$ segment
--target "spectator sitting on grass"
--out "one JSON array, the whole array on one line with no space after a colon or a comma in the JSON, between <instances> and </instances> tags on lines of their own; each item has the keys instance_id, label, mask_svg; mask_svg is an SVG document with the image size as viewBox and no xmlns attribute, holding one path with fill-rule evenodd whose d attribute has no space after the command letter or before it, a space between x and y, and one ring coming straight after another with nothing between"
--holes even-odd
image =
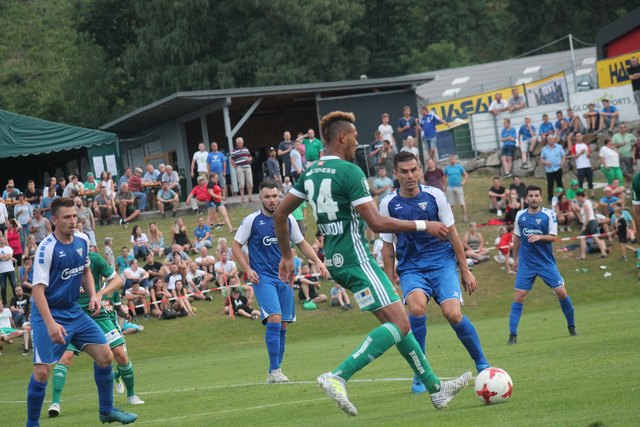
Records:
<instances>
[{"instance_id":1,"label":"spectator sitting on grass","mask_svg":"<svg viewBox=\"0 0 640 427\"><path fill-rule=\"evenodd\" d=\"M219 286L224 286L228 284L228 280L232 277L236 277L238 280L238 273L237 266L235 262L227 259L227 252L222 250L219 254L219 261L214 264L214 269L216 276L216 280Z\"/></svg>"},{"instance_id":2,"label":"spectator sitting on grass","mask_svg":"<svg viewBox=\"0 0 640 427\"><path fill-rule=\"evenodd\" d=\"M105 237L104 242L104 257L107 262L108 265L116 271L117 271L116 263L116 259L112 248L113 244L113 238L109 237Z\"/></svg>"},{"instance_id":3,"label":"spectator sitting on grass","mask_svg":"<svg viewBox=\"0 0 640 427\"><path fill-rule=\"evenodd\" d=\"M605 187L604 190L605 196L600 199L598 207L599 207L600 213L610 218L614 211L613 205L617 203L621 203L619 197L613 196L611 187Z\"/></svg>"},{"instance_id":4,"label":"spectator sitting on grass","mask_svg":"<svg viewBox=\"0 0 640 427\"><path fill-rule=\"evenodd\" d=\"M211 301L212 300L211 296L203 292L209 289L208 283L213 279L213 275L197 269L197 264L194 262L190 262L186 277L188 291L192 294L194 299Z\"/></svg>"},{"instance_id":5,"label":"spectator sitting on grass","mask_svg":"<svg viewBox=\"0 0 640 427\"><path fill-rule=\"evenodd\" d=\"M513 178L513 182L510 184L509 189L515 189L517 192L518 198L524 207L525 196L526 194L526 186L522 181L520 176L514 174Z\"/></svg>"},{"instance_id":6,"label":"spectator sitting on grass","mask_svg":"<svg viewBox=\"0 0 640 427\"><path fill-rule=\"evenodd\" d=\"M504 264L505 269L507 274L516 274L512 268L513 260L512 256L513 246L513 228L512 224L507 226L500 226L498 229L498 237L497 239L498 255L494 256L494 260L500 264Z\"/></svg>"},{"instance_id":7,"label":"spectator sitting on grass","mask_svg":"<svg viewBox=\"0 0 640 427\"><path fill-rule=\"evenodd\" d=\"M218 253L222 252L226 252L227 254L227 259L232 260L233 260L233 254L232 250L227 244L227 239L222 237L217 240L217 244L216 251Z\"/></svg>"},{"instance_id":8,"label":"spectator sitting on grass","mask_svg":"<svg viewBox=\"0 0 640 427\"><path fill-rule=\"evenodd\" d=\"M610 185L608 186L610 187L612 192L612 196L614 196L618 198L624 210L625 202L625 193L626 189L624 186L620 185L620 181L618 179L614 179Z\"/></svg>"},{"instance_id":9,"label":"spectator sitting on grass","mask_svg":"<svg viewBox=\"0 0 640 427\"><path fill-rule=\"evenodd\" d=\"M168 269L163 264L159 262L154 259L153 253L149 252L146 256L146 263L143 269L148 273L149 277L149 281L152 282L158 277L163 278L168 274Z\"/></svg>"},{"instance_id":10,"label":"spectator sitting on grass","mask_svg":"<svg viewBox=\"0 0 640 427\"><path fill-rule=\"evenodd\" d=\"M310 268L308 264L302 265L301 276L296 281L300 288L298 294L300 300L304 303L311 301L315 303L321 303L327 301L327 296L321 293L317 293L317 290L321 287L318 277L310 273Z\"/></svg>"},{"instance_id":11,"label":"spectator sitting on grass","mask_svg":"<svg viewBox=\"0 0 640 427\"><path fill-rule=\"evenodd\" d=\"M30 298L24 294L22 287L17 287L14 297L11 299L9 308L12 314L12 318L17 328L22 328L24 324L28 322L30 313Z\"/></svg>"},{"instance_id":12,"label":"spectator sitting on grass","mask_svg":"<svg viewBox=\"0 0 640 427\"><path fill-rule=\"evenodd\" d=\"M175 288L172 292L172 296L176 298L173 304L173 309L177 312L180 317L190 316L194 316L194 310L191 305L189 299L187 290L184 285L182 280L177 280L175 283Z\"/></svg>"},{"instance_id":13,"label":"spectator sitting on grass","mask_svg":"<svg viewBox=\"0 0 640 427\"><path fill-rule=\"evenodd\" d=\"M135 258L129 262L130 264L129 268L124 270L124 274L125 282L123 288L125 291L131 287L136 282L147 290L151 284L149 281L149 273L139 266L138 262Z\"/></svg>"},{"instance_id":14,"label":"spectator sitting on grass","mask_svg":"<svg viewBox=\"0 0 640 427\"><path fill-rule=\"evenodd\" d=\"M127 300L128 309L132 316L132 321L137 321L138 315L142 314L145 319L150 319L147 298L149 295L149 291L140 285L140 281L136 280L131 280L131 287L125 291L125 296Z\"/></svg>"},{"instance_id":15,"label":"spectator sitting on grass","mask_svg":"<svg viewBox=\"0 0 640 427\"><path fill-rule=\"evenodd\" d=\"M590 200L586 198L585 194L582 190L577 192L576 197L577 204L580 209L580 215L583 223L581 236L593 235L597 234L599 231L599 226L593 206ZM605 244L599 237L593 236L592 239L599 249L601 258L607 258L607 252ZM586 238L580 238L580 256L576 259L581 260L586 260L587 244Z\"/></svg>"},{"instance_id":16,"label":"spectator sitting on grass","mask_svg":"<svg viewBox=\"0 0 640 427\"><path fill-rule=\"evenodd\" d=\"M207 273L214 274L214 266L216 261L214 256L208 254L208 250L206 247L202 247L199 252L199 256L195 258L195 262L199 269Z\"/></svg>"},{"instance_id":17,"label":"spectator sitting on grass","mask_svg":"<svg viewBox=\"0 0 640 427\"><path fill-rule=\"evenodd\" d=\"M188 230L185 224L183 219L180 217L175 220L175 221L172 227L173 239L172 244L176 244L180 245L185 252L188 252L192 246L188 236Z\"/></svg>"},{"instance_id":18,"label":"spectator sitting on grass","mask_svg":"<svg viewBox=\"0 0 640 427\"><path fill-rule=\"evenodd\" d=\"M134 260L135 258L133 254L129 252L129 248L124 245L121 249L121 255L117 257L116 262L116 271L124 278L124 271L130 267L130 261Z\"/></svg>"},{"instance_id":19,"label":"spectator sitting on grass","mask_svg":"<svg viewBox=\"0 0 640 427\"><path fill-rule=\"evenodd\" d=\"M557 197L558 200L554 208L558 224L561 231L571 232L572 230L570 226L576 219L578 214L578 209L574 203L567 198L565 192L560 192Z\"/></svg>"},{"instance_id":20,"label":"spectator sitting on grass","mask_svg":"<svg viewBox=\"0 0 640 427\"><path fill-rule=\"evenodd\" d=\"M165 247L163 234L158 228L156 223L152 222L148 225L149 229L148 238L149 242L149 246L153 255L158 256L163 256L165 253Z\"/></svg>"},{"instance_id":21,"label":"spectator sitting on grass","mask_svg":"<svg viewBox=\"0 0 640 427\"><path fill-rule=\"evenodd\" d=\"M12 338L23 337L24 343L23 355L27 355L29 352L29 323L23 324L23 329L17 329L12 317L10 309L4 307L3 301L0 301L0 340L10 344L13 343Z\"/></svg>"},{"instance_id":22,"label":"spectator sitting on grass","mask_svg":"<svg viewBox=\"0 0 640 427\"><path fill-rule=\"evenodd\" d=\"M252 286L246 284L242 284L239 280L237 276L233 276L229 278L228 285L228 289L238 289L242 295L246 297L248 302L248 306L252 306L252 302L254 293ZM221 290L221 296L226 300L228 297L227 288Z\"/></svg>"},{"instance_id":23,"label":"spectator sitting on grass","mask_svg":"<svg viewBox=\"0 0 640 427\"><path fill-rule=\"evenodd\" d=\"M168 298L171 298L171 293L165 289L165 284L161 278L154 279L152 287L150 291L151 309L151 313L154 317L161 318L163 311L167 310L171 305Z\"/></svg>"},{"instance_id":24,"label":"spectator sitting on grass","mask_svg":"<svg viewBox=\"0 0 640 427\"><path fill-rule=\"evenodd\" d=\"M196 254L201 247L212 248L211 235L211 227L205 223L204 217L199 217L197 221L197 226L194 230L194 244L192 249Z\"/></svg>"},{"instance_id":25,"label":"spectator sitting on grass","mask_svg":"<svg viewBox=\"0 0 640 427\"><path fill-rule=\"evenodd\" d=\"M23 262L23 266L19 267L18 274L21 285L16 288L21 288L24 293L31 293L32 288L33 284L33 272L34 274L33 265L33 257L26 257Z\"/></svg>"},{"instance_id":26,"label":"spectator sitting on grass","mask_svg":"<svg viewBox=\"0 0 640 427\"><path fill-rule=\"evenodd\" d=\"M501 184L500 177L494 176L492 179L493 186L489 188L488 194L492 207L489 212L496 212L497 216L502 216L502 209L504 209L506 205L506 201L508 197L506 190Z\"/></svg>"},{"instance_id":27,"label":"spectator sitting on grass","mask_svg":"<svg viewBox=\"0 0 640 427\"><path fill-rule=\"evenodd\" d=\"M130 238L130 242L133 246L133 253L135 258L140 259L145 259L147 254L151 252L151 248L146 233L142 232L140 225L134 225Z\"/></svg>"},{"instance_id":28,"label":"spectator sitting on grass","mask_svg":"<svg viewBox=\"0 0 640 427\"><path fill-rule=\"evenodd\" d=\"M337 283L330 289L331 306L340 306L343 310L347 310L352 308L348 295L344 288Z\"/></svg>"},{"instance_id":29,"label":"spectator sitting on grass","mask_svg":"<svg viewBox=\"0 0 640 427\"><path fill-rule=\"evenodd\" d=\"M468 224L468 231L464 235L462 241L465 251L466 257L473 259L475 263L489 260L489 250L484 245L484 240L482 235L477 230L477 225L474 221Z\"/></svg>"},{"instance_id":30,"label":"spectator sitting on grass","mask_svg":"<svg viewBox=\"0 0 640 427\"><path fill-rule=\"evenodd\" d=\"M516 188L508 190L509 198L506 207L505 211L504 222L510 224L514 223L516 215L519 210L523 209L523 204L520 199Z\"/></svg>"},{"instance_id":31,"label":"spectator sitting on grass","mask_svg":"<svg viewBox=\"0 0 640 427\"><path fill-rule=\"evenodd\" d=\"M188 255L184 251L182 246L178 244L173 244L171 248L171 252L167 256L163 264L166 266L168 266L172 264L176 264L180 272L184 272L186 275L187 263L190 259Z\"/></svg>"},{"instance_id":32,"label":"spectator sitting on grass","mask_svg":"<svg viewBox=\"0 0 640 427\"><path fill-rule=\"evenodd\" d=\"M253 320L257 320L259 317L259 311L254 309L249 305L246 297L242 296L238 288L233 288L231 291L231 297L230 301L226 299L227 303L224 309L225 314L231 315L228 303L230 302L233 309L233 314L241 316L246 318L250 318Z\"/></svg>"},{"instance_id":33,"label":"spectator sitting on grass","mask_svg":"<svg viewBox=\"0 0 640 427\"><path fill-rule=\"evenodd\" d=\"M177 263L172 263L169 267L170 272L164 279L164 290L170 292L175 297L174 293L176 286L176 281L182 281L183 277L181 273Z\"/></svg>"}]
</instances>

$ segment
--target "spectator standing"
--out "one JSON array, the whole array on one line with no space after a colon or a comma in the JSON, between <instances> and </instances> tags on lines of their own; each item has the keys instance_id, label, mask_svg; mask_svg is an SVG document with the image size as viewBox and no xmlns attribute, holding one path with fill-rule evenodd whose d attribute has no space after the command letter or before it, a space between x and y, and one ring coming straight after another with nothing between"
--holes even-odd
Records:
<instances>
[{"instance_id":1,"label":"spectator standing","mask_svg":"<svg viewBox=\"0 0 640 427\"><path fill-rule=\"evenodd\" d=\"M15 218L21 226L20 233L21 241L26 245L27 238L30 233L30 225L33 218L33 209L32 205L28 202L26 197L24 193L20 193L18 197L18 203L14 207L14 216Z\"/></svg>"},{"instance_id":2,"label":"spectator standing","mask_svg":"<svg viewBox=\"0 0 640 427\"><path fill-rule=\"evenodd\" d=\"M208 155L207 161L208 165L208 171L209 175L213 173L218 174L219 180L219 184L222 190L224 196L226 197L227 193L227 185L226 176L228 172L227 169L227 156L223 153L218 150L218 145L216 142L212 142L210 145L211 150Z\"/></svg>"},{"instance_id":3,"label":"spectator standing","mask_svg":"<svg viewBox=\"0 0 640 427\"><path fill-rule=\"evenodd\" d=\"M519 89L517 87L512 89L512 96L508 102L509 111L513 113L515 111L522 109L526 107L526 100L524 96L519 93Z\"/></svg>"},{"instance_id":4,"label":"spectator standing","mask_svg":"<svg viewBox=\"0 0 640 427\"><path fill-rule=\"evenodd\" d=\"M506 100L503 99L501 93L496 93L493 100L490 105L488 111L493 114L496 115L509 110L509 106Z\"/></svg>"},{"instance_id":5,"label":"spectator standing","mask_svg":"<svg viewBox=\"0 0 640 427\"><path fill-rule=\"evenodd\" d=\"M563 187L562 178L562 170L565 160L564 151L561 146L557 145L555 135L549 135L547 138L547 145L542 150L540 158L540 163L544 166L547 180L547 199L550 204L553 197L554 181L556 187Z\"/></svg>"},{"instance_id":6,"label":"spectator standing","mask_svg":"<svg viewBox=\"0 0 640 427\"><path fill-rule=\"evenodd\" d=\"M623 174L627 183L631 182L634 173L633 169L634 165L633 148L636 143L637 139L633 134L628 132L627 124L621 123L618 128L618 132L613 135L612 139L613 145L618 152L620 157L620 163Z\"/></svg>"},{"instance_id":7,"label":"spectator standing","mask_svg":"<svg viewBox=\"0 0 640 427\"><path fill-rule=\"evenodd\" d=\"M7 223L7 227L5 231L4 230L4 235L6 242L11 248L13 252L13 258L15 259L17 267L22 265L23 243L20 236L21 225L17 222L15 218L11 218Z\"/></svg>"},{"instance_id":8,"label":"spectator standing","mask_svg":"<svg viewBox=\"0 0 640 427\"><path fill-rule=\"evenodd\" d=\"M35 184L33 180L29 180L26 188L24 192L25 196L34 209L38 208L40 204L42 197L42 192L35 188Z\"/></svg>"},{"instance_id":9,"label":"spectator standing","mask_svg":"<svg viewBox=\"0 0 640 427\"><path fill-rule=\"evenodd\" d=\"M463 188L468 179L468 174L462 165L458 161L457 155L449 155L449 164L444 169L446 195L450 206L460 205L463 216L463 221L467 222L468 220Z\"/></svg>"},{"instance_id":10,"label":"spectator standing","mask_svg":"<svg viewBox=\"0 0 640 427\"><path fill-rule=\"evenodd\" d=\"M588 145L583 142L583 134L579 132L575 134L575 144L572 148L574 151L574 155L576 167L576 171L578 180L578 186L581 190L583 188L583 184L586 179L592 198L595 197L595 193L593 183L593 174L590 157L591 151Z\"/></svg>"},{"instance_id":11,"label":"spectator standing","mask_svg":"<svg viewBox=\"0 0 640 427\"><path fill-rule=\"evenodd\" d=\"M191 177L195 178L196 174L205 178L205 180L208 179L208 159L209 153L206 151L204 142L200 142L198 145L198 150L194 154L192 158L191 167Z\"/></svg>"},{"instance_id":12,"label":"spectator standing","mask_svg":"<svg viewBox=\"0 0 640 427\"><path fill-rule=\"evenodd\" d=\"M8 281L12 291L12 294L15 298L16 279L15 274L15 270L13 262L14 254L12 248L6 244L6 240L4 235L0 233L0 288L2 301L4 305L9 306L9 300L7 299L6 286Z\"/></svg>"},{"instance_id":13,"label":"spectator standing","mask_svg":"<svg viewBox=\"0 0 640 427\"><path fill-rule=\"evenodd\" d=\"M374 141L370 143L370 150L369 155L372 160L372 169L376 169L374 168L379 164L379 160L380 154L383 148L384 142L383 136L381 131L377 130L374 134Z\"/></svg>"},{"instance_id":14,"label":"spectator standing","mask_svg":"<svg viewBox=\"0 0 640 427\"><path fill-rule=\"evenodd\" d=\"M393 189L393 181L387 176L387 172L385 167L378 167L378 176L374 179L373 183L373 187L371 191L373 196L378 196L378 205Z\"/></svg>"},{"instance_id":15,"label":"spectator standing","mask_svg":"<svg viewBox=\"0 0 640 427\"><path fill-rule=\"evenodd\" d=\"M122 188L121 187L123 183L128 183L128 179L132 176L132 172L131 168L127 167L124 172L124 173L117 182L118 188Z\"/></svg>"},{"instance_id":16,"label":"spectator standing","mask_svg":"<svg viewBox=\"0 0 640 427\"><path fill-rule=\"evenodd\" d=\"M270 147L267 160L266 162L267 166L267 171L266 178L274 180L277 183L279 190L282 190L282 178L281 174L280 165L277 159L276 155L277 153L275 147Z\"/></svg>"},{"instance_id":17,"label":"spectator standing","mask_svg":"<svg viewBox=\"0 0 640 427\"><path fill-rule=\"evenodd\" d=\"M435 160L435 156L437 135L437 124L440 123L449 126L447 122L438 117L434 110L428 111L428 107L424 106L421 111L422 115L420 119L420 125L422 132L423 153L425 162L429 159ZM418 155L415 157L419 159Z\"/></svg>"},{"instance_id":18,"label":"spectator standing","mask_svg":"<svg viewBox=\"0 0 640 427\"><path fill-rule=\"evenodd\" d=\"M163 218L167 217L166 216L166 210L168 209L174 212L171 214L175 217L177 215L177 211L179 207L179 198L178 194L169 187L169 183L163 180L161 189L157 192L157 202L158 208Z\"/></svg>"},{"instance_id":19,"label":"spectator standing","mask_svg":"<svg viewBox=\"0 0 640 427\"><path fill-rule=\"evenodd\" d=\"M601 164L601 169L607 180L607 184L610 186L614 179L618 179L620 183L623 182L623 175L620 166L620 157L618 152L615 148L611 138L607 138L606 143L599 151L600 162Z\"/></svg>"},{"instance_id":20,"label":"spectator standing","mask_svg":"<svg viewBox=\"0 0 640 427\"><path fill-rule=\"evenodd\" d=\"M307 162L314 162L320 159L322 153L324 149L322 142L317 138L315 137L315 133L314 129L309 128L303 142L306 152L306 158Z\"/></svg>"},{"instance_id":21,"label":"spectator standing","mask_svg":"<svg viewBox=\"0 0 640 427\"><path fill-rule=\"evenodd\" d=\"M92 210L85 206L84 207L83 199L79 196L74 197L74 203L78 219L78 223L82 223L83 229L82 231L87 235L92 246L97 246L95 234L95 219Z\"/></svg>"},{"instance_id":22,"label":"spectator standing","mask_svg":"<svg viewBox=\"0 0 640 427\"><path fill-rule=\"evenodd\" d=\"M208 205L208 223L215 227L217 229L223 226L217 222L217 212L222 215L224 222L227 226L230 232L234 232L235 230L230 221L226 208L223 203L224 197L221 189L218 183L219 176L215 173L212 173L210 177L210 181L207 185L207 187L211 200Z\"/></svg>"},{"instance_id":23,"label":"spectator standing","mask_svg":"<svg viewBox=\"0 0 640 427\"><path fill-rule=\"evenodd\" d=\"M390 142L388 140L384 140L383 148L380 154L379 161L379 165L385 168L387 172L387 176L393 177L394 171L394 160L396 156L394 152Z\"/></svg>"},{"instance_id":24,"label":"spectator standing","mask_svg":"<svg viewBox=\"0 0 640 427\"><path fill-rule=\"evenodd\" d=\"M610 104L610 102L608 99L602 99L603 107L599 115L602 117L601 128L608 127L609 131L612 132L616 125L618 121L620 113L616 107Z\"/></svg>"},{"instance_id":25,"label":"spectator standing","mask_svg":"<svg viewBox=\"0 0 640 427\"><path fill-rule=\"evenodd\" d=\"M638 63L638 58L634 55L630 60L629 67L626 68L627 75L631 83L635 102L640 115L640 66Z\"/></svg>"},{"instance_id":26,"label":"spectator standing","mask_svg":"<svg viewBox=\"0 0 640 427\"><path fill-rule=\"evenodd\" d=\"M39 245L42 240L49 234L51 233L51 224L46 218L42 216L40 209L35 209L33 218L30 225L30 233L34 236L36 244Z\"/></svg>"},{"instance_id":27,"label":"spectator standing","mask_svg":"<svg viewBox=\"0 0 640 427\"><path fill-rule=\"evenodd\" d=\"M140 210L135 208L135 198L132 192L130 191L126 182L121 185L121 191L116 194L115 203L118 207L118 211L121 218L120 221L120 225L125 225L129 222L132 221L140 215Z\"/></svg>"},{"instance_id":28,"label":"spectator standing","mask_svg":"<svg viewBox=\"0 0 640 427\"><path fill-rule=\"evenodd\" d=\"M178 194L181 194L180 180L179 176L176 171L173 171L172 165L165 165L165 171L162 176L161 179L162 182L167 181L169 185L169 188Z\"/></svg>"},{"instance_id":29,"label":"spectator standing","mask_svg":"<svg viewBox=\"0 0 640 427\"><path fill-rule=\"evenodd\" d=\"M417 119L411 115L411 108L408 106L403 106L403 116L398 119L397 126L397 130L401 135L404 143L409 136L416 138L416 129L418 126ZM397 145L391 145L394 153L398 152ZM393 172L388 175L393 175Z\"/></svg>"},{"instance_id":30,"label":"spectator standing","mask_svg":"<svg viewBox=\"0 0 640 427\"><path fill-rule=\"evenodd\" d=\"M291 138L291 135L289 131L285 131L283 134L283 140L279 143L277 153L280 159L283 164L283 170L284 176L288 176L291 177L292 168L291 163L291 153L294 148L294 142ZM292 179L293 182L296 179Z\"/></svg>"},{"instance_id":31,"label":"spectator standing","mask_svg":"<svg viewBox=\"0 0 640 427\"><path fill-rule=\"evenodd\" d=\"M537 135L535 126L531 123L531 119L528 115L524 117L525 123L519 128L518 135L518 146L521 151L522 169L528 169L529 165L529 154L535 145Z\"/></svg>"},{"instance_id":32,"label":"spectator standing","mask_svg":"<svg viewBox=\"0 0 640 427\"><path fill-rule=\"evenodd\" d=\"M511 127L511 120L507 118L503 120L503 127L499 139L502 144L501 157L502 166L506 177L512 176L513 160L516 144L516 129Z\"/></svg>"},{"instance_id":33,"label":"spectator standing","mask_svg":"<svg viewBox=\"0 0 640 427\"><path fill-rule=\"evenodd\" d=\"M137 201L137 208L142 212L146 211L147 205L147 196L144 190L142 183L142 175L143 171L140 167L136 167L134 172L129 178L127 183L129 189L133 194L134 197Z\"/></svg>"},{"instance_id":34,"label":"spectator standing","mask_svg":"<svg viewBox=\"0 0 640 427\"><path fill-rule=\"evenodd\" d=\"M293 184L297 180L304 170L301 152L300 154L301 143L298 139L294 143L293 149L289 152L290 158L290 163L291 167L290 174Z\"/></svg>"},{"instance_id":35,"label":"spectator standing","mask_svg":"<svg viewBox=\"0 0 640 427\"><path fill-rule=\"evenodd\" d=\"M211 199L208 192L206 179L202 176L197 176L197 185L193 187L192 191L191 191L186 200L186 205L189 206L196 215L201 215L205 210L207 206Z\"/></svg>"},{"instance_id":36,"label":"spectator standing","mask_svg":"<svg viewBox=\"0 0 640 427\"><path fill-rule=\"evenodd\" d=\"M444 191L445 187L444 180L444 171L437 167L436 163L431 159L426 160L426 166L423 178L425 184L434 187L438 188Z\"/></svg>"},{"instance_id":37,"label":"spectator standing","mask_svg":"<svg viewBox=\"0 0 640 427\"><path fill-rule=\"evenodd\" d=\"M396 147L397 145L395 140L393 127L389 123L390 115L384 112L381 116L381 124L379 125L377 130L382 133L382 141L387 140L391 142L392 147Z\"/></svg>"},{"instance_id":38,"label":"spectator standing","mask_svg":"<svg viewBox=\"0 0 640 427\"><path fill-rule=\"evenodd\" d=\"M112 247L113 245L113 238L109 237L105 237L104 242L104 257L107 262L108 265L116 271L116 261Z\"/></svg>"},{"instance_id":39,"label":"spectator standing","mask_svg":"<svg viewBox=\"0 0 640 427\"><path fill-rule=\"evenodd\" d=\"M251 164L253 160L249 150L245 147L243 138L236 138L236 149L231 154L229 159L232 167L236 170L238 185L241 197L241 203L244 203L245 185L246 183L248 198L248 202L252 202L253 177L252 175ZM277 153L281 153L279 149Z\"/></svg>"},{"instance_id":40,"label":"spectator standing","mask_svg":"<svg viewBox=\"0 0 640 427\"><path fill-rule=\"evenodd\" d=\"M60 196L56 195L55 186L49 186L47 190L47 194L43 198L40 204L40 209L43 215L47 220L51 221L51 203ZM6 227L3 226L8 218L8 214L4 203L0 203L0 225L1 223L0 230L3 231Z\"/></svg>"}]
</instances>

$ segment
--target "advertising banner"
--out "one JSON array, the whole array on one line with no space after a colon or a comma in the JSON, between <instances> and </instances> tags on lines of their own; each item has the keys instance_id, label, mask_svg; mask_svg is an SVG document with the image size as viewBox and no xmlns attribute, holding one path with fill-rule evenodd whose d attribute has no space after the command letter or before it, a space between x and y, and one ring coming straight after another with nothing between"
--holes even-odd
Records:
<instances>
[{"instance_id":1,"label":"advertising banner","mask_svg":"<svg viewBox=\"0 0 640 427\"><path fill-rule=\"evenodd\" d=\"M637 107L635 103L632 90L630 85L621 86L611 87L604 89L600 89L584 92L578 92L571 95L571 104L575 114L581 117L587 109L588 103L594 103L597 110L601 110L603 106L601 100L608 99L612 105L616 107L620 112L620 121L627 121L640 120Z\"/></svg>"},{"instance_id":2,"label":"advertising banner","mask_svg":"<svg viewBox=\"0 0 640 427\"><path fill-rule=\"evenodd\" d=\"M632 56L640 57L640 51L634 52L618 56L613 58L609 58L597 61L596 67L598 78L598 85L600 89L629 84L626 68L630 66L630 60Z\"/></svg>"},{"instance_id":3,"label":"advertising banner","mask_svg":"<svg viewBox=\"0 0 640 427\"><path fill-rule=\"evenodd\" d=\"M568 91L564 72L560 72L540 80L534 81L525 85L525 90L527 101L529 107L535 107L541 105L545 105L566 102Z\"/></svg>"}]
</instances>

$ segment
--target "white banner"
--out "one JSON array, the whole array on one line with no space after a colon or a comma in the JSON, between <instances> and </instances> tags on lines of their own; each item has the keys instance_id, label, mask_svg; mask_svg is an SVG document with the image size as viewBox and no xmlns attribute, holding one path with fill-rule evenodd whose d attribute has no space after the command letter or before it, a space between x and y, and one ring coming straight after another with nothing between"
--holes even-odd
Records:
<instances>
[{"instance_id":1,"label":"white banner","mask_svg":"<svg viewBox=\"0 0 640 427\"><path fill-rule=\"evenodd\" d=\"M611 87L603 89L596 89L591 91L571 93L570 99L572 108L577 115L582 118L582 116L587 109L588 103L594 103L597 110L602 110L602 99L608 99L612 105L616 107L620 113L620 121L626 122L627 121L640 120L640 116L638 113L638 109L633 96L631 85L629 85Z\"/></svg>"}]
</instances>

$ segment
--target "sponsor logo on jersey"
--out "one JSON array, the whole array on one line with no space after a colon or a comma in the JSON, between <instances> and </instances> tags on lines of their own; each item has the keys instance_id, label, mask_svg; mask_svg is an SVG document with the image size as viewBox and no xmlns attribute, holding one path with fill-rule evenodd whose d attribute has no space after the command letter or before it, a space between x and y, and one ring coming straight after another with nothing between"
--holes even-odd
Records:
<instances>
[{"instance_id":1,"label":"sponsor logo on jersey","mask_svg":"<svg viewBox=\"0 0 640 427\"><path fill-rule=\"evenodd\" d=\"M418 204L423 211L425 210L428 204L428 202L422 202L418 203Z\"/></svg>"},{"instance_id":2,"label":"sponsor logo on jersey","mask_svg":"<svg viewBox=\"0 0 640 427\"><path fill-rule=\"evenodd\" d=\"M270 245L274 243L277 244L278 242L278 241L277 237L265 236L263 239L263 245L268 246L272 246Z\"/></svg>"},{"instance_id":3,"label":"sponsor logo on jersey","mask_svg":"<svg viewBox=\"0 0 640 427\"><path fill-rule=\"evenodd\" d=\"M539 218L537 219L536 220L536 224L538 224L538 226L541 222L543 220Z\"/></svg>"},{"instance_id":4,"label":"sponsor logo on jersey","mask_svg":"<svg viewBox=\"0 0 640 427\"><path fill-rule=\"evenodd\" d=\"M76 251L80 257L81 256L83 255L83 250L82 248L78 248L77 250L76 248Z\"/></svg>"},{"instance_id":5,"label":"sponsor logo on jersey","mask_svg":"<svg viewBox=\"0 0 640 427\"><path fill-rule=\"evenodd\" d=\"M343 223L338 221L339 222L333 222L325 224L318 224L318 228L322 234L327 235L334 236L344 234Z\"/></svg>"},{"instance_id":6,"label":"sponsor logo on jersey","mask_svg":"<svg viewBox=\"0 0 640 427\"><path fill-rule=\"evenodd\" d=\"M66 252L62 250L59 250L59 257L62 258L60 257L64 257L66 256Z\"/></svg>"},{"instance_id":7,"label":"sponsor logo on jersey","mask_svg":"<svg viewBox=\"0 0 640 427\"><path fill-rule=\"evenodd\" d=\"M266 223L262 220L261 219L258 223L258 225L263 225Z\"/></svg>"},{"instance_id":8,"label":"sponsor logo on jersey","mask_svg":"<svg viewBox=\"0 0 640 427\"><path fill-rule=\"evenodd\" d=\"M523 228L523 230L522 231L525 236L528 236L534 234L539 234L539 235L543 234L542 230L536 229L527 228Z\"/></svg>"},{"instance_id":9,"label":"sponsor logo on jersey","mask_svg":"<svg viewBox=\"0 0 640 427\"><path fill-rule=\"evenodd\" d=\"M63 280L67 280L77 275L82 274L85 268L85 266L83 265L78 267L72 268L68 268L62 271L61 275L61 279Z\"/></svg>"},{"instance_id":10,"label":"sponsor logo on jersey","mask_svg":"<svg viewBox=\"0 0 640 427\"><path fill-rule=\"evenodd\" d=\"M396 203L394 207L397 210L402 209L402 205L400 203Z\"/></svg>"},{"instance_id":11,"label":"sponsor logo on jersey","mask_svg":"<svg viewBox=\"0 0 640 427\"><path fill-rule=\"evenodd\" d=\"M332 257L332 263L334 267L341 267L344 263L344 257L339 253L335 253Z\"/></svg>"}]
</instances>

